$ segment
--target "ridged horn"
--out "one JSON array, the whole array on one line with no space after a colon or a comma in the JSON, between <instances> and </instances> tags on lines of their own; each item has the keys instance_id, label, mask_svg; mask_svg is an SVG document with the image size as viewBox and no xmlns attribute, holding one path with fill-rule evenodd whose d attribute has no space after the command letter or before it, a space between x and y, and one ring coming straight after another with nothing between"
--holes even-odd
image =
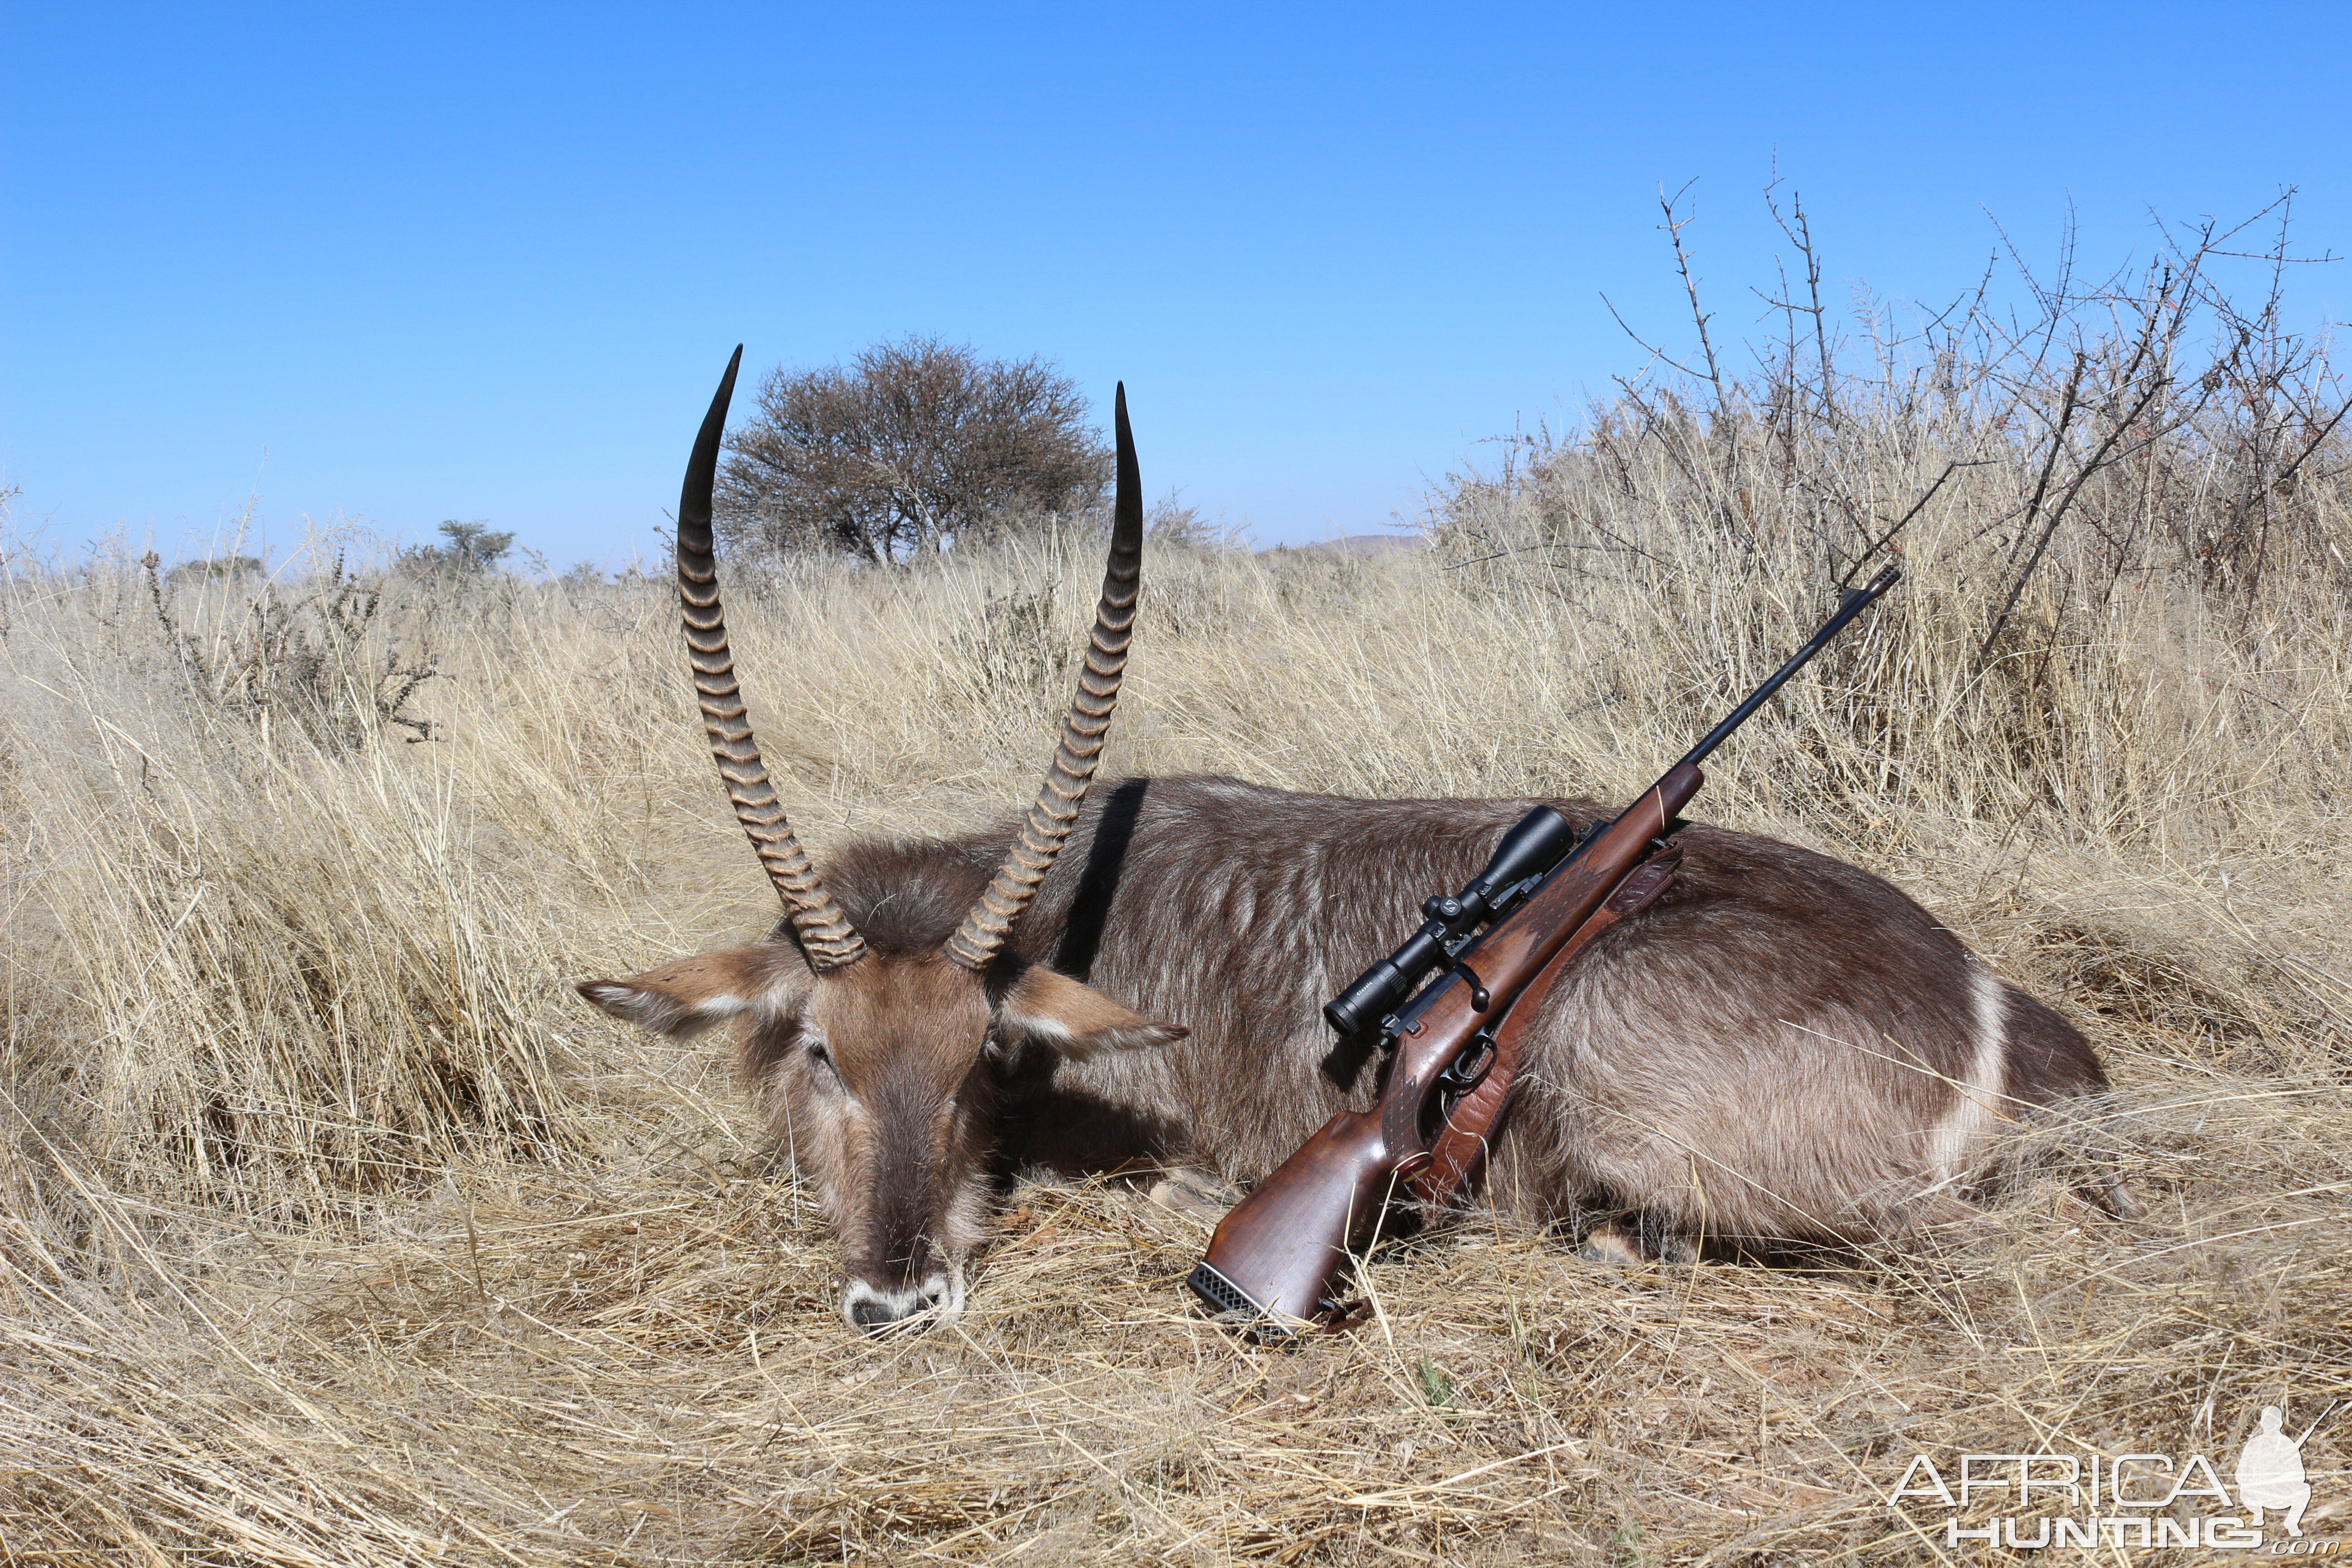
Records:
<instances>
[{"instance_id":1,"label":"ridged horn","mask_svg":"<svg viewBox=\"0 0 2352 1568\"><path fill-rule=\"evenodd\" d=\"M868 950L824 885L787 821L754 740L736 678L720 603L711 519L715 476L726 418L743 350L737 346L699 431L687 468L677 521L677 566L686 641L699 707L716 763L737 816L784 904L811 967L822 972L856 962Z\"/></svg>"},{"instance_id":2,"label":"ridged horn","mask_svg":"<svg viewBox=\"0 0 2352 1568\"><path fill-rule=\"evenodd\" d=\"M1123 675L1137 604L1142 537L1140 485L1121 383L1115 395L1116 479L1112 536L1097 612L1074 701L1050 768L1013 847L943 952L950 960L970 970L982 971L1002 947L1067 838L1097 764Z\"/></svg>"}]
</instances>

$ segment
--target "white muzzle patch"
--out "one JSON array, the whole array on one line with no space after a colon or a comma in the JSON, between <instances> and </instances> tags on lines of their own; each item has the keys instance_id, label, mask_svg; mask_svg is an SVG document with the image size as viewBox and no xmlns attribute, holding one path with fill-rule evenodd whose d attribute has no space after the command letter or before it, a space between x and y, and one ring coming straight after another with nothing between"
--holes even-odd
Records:
<instances>
[{"instance_id":1,"label":"white muzzle patch","mask_svg":"<svg viewBox=\"0 0 2352 1568\"><path fill-rule=\"evenodd\" d=\"M933 1273L915 1287L886 1291L863 1281L852 1280L842 1294L842 1312L846 1323L867 1333L925 1328L950 1321L961 1314L965 1299L965 1282L961 1267Z\"/></svg>"}]
</instances>

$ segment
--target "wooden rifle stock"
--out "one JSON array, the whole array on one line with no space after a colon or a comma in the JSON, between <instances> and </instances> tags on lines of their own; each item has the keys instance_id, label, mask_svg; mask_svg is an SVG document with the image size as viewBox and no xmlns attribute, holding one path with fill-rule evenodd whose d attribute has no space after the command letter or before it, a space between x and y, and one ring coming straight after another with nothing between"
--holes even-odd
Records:
<instances>
[{"instance_id":1,"label":"wooden rifle stock","mask_svg":"<svg viewBox=\"0 0 2352 1568\"><path fill-rule=\"evenodd\" d=\"M1670 842L1667 849L1644 859L1580 927L1543 970L1521 991L1500 1026L1490 1026L1493 1047L1474 1063L1473 1084L1444 1107L1444 1125L1431 1143L1432 1159L1411 1173L1406 1183L1428 1223L1437 1223L1475 1178L1515 1094L1526 1036L1553 985L1570 969L1583 951L1622 920L1645 911L1671 888L1679 868L1682 850Z\"/></svg>"},{"instance_id":2,"label":"wooden rifle stock","mask_svg":"<svg viewBox=\"0 0 2352 1568\"><path fill-rule=\"evenodd\" d=\"M1603 831L1555 870L1516 911L1496 922L1462 951L1446 974L1414 999L1398 1017L1397 1047L1380 1102L1370 1110L1337 1114L1222 1220L1189 1284L1214 1310L1250 1314L1249 1328L1261 1338L1285 1338L1335 1313L1329 1285L1345 1256L1373 1239L1395 1179L1409 1177L1429 1162L1434 1130L1430 1124L1442 1077L1480 1037L1489 1037L1520 995L1643 858L1704 782L1698 766L1687 760L1669 771Z\"/></svg>"}]
</instances>

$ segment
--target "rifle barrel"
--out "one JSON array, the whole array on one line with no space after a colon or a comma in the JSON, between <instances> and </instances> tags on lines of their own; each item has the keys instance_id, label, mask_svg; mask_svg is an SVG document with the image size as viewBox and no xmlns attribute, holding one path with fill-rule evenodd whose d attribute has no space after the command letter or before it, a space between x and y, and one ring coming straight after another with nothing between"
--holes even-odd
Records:
<instances>
[{"instance_id":1,"label":"rifle barrel","mask_svg":"<svg viewBox=\"0 0 2352 1568\"><path fill-rule=\"evenodd\" d=\"M1863 610L1900 580L1900 570L1890 564L1864 588L1844 590L1838 611L1801 648L1702 740L1682 760L1683 764L1696 766L1701 763Z\"/></svg>"}]
</instances>

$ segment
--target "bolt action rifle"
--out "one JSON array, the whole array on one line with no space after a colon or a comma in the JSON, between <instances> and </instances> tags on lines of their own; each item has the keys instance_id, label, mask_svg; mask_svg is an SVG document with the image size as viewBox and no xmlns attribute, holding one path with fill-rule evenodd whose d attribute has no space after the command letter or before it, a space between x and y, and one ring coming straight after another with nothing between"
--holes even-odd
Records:
<instances>
[{"instance_id":1,"label":"bolt action rifle","mask_svg":"<svg viewBox=\"0 0 2352 1568\"><path fill-rule=\"evenodd\" d=\"M1433 896L1422 905L1427 922L1391 956L1377 963L1324 1008L1326 1020L1347 1038L1373 1033L1381 1050L1394 1050L1380 1100L1370 1110L1338 1113L1223 1218L1187 1285L1213 1311L1264 1342L1286 1341L1306 1328L1343 1326L1352 1309L1331 1299L1330 1285L1344 1258L1374 1242L1401 1182L1432 1218L1475 1176L1491 1133L1509 1106L1522 1037L1547 991L1604 930L1652 905L1672 883L1681 851L1667 840L1704 781L1698 764L1901 574L1890 566L1864 588L1845 590L1837 611L1813 637L1621 815L1581 837L1560 813L1539 805L1506 833L1487 867L1455 897Z\"/></svg>"}]
</instances>

